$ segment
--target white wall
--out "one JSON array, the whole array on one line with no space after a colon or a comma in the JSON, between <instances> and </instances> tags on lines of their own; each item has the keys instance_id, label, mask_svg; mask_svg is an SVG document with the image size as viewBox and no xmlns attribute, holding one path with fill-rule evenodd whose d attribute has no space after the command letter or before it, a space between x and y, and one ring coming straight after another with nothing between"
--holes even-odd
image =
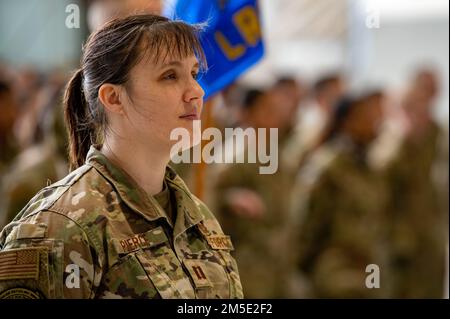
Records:
<instances>
[{"instance_id":1,"label":"white wall","mask_svg":"<svg viewBox=\"0 0 450 319\"><path fill-rule=\"evenodd\" d=\"M440 121L448 124L449 92L449 27L448 0L348 0L347 5L348 14L340 18L348 21L346 33L341 38L333 34L333 21L329 21L330 37L307 37L308 26L303 26L304 30L297 35L292 32L296 25L305 19L302 11L285 13L275 11L276 6L272 0L261 0L263 35L266 40L266 57L240 79L245 82L256 85L269 85L275 78L277 74L286 72L295 74L301 78L311 81L327 71L339 69L344 70L349 74L352 85L356 87L381 85L390 89L401 88L415 69L425 64L434 66L441 73L442 89L436 112ZM366 23L369 15L378 14L378 28L369 28ZM306 0L297 0L315 6L328 0L318 0L314 2ZM338 6L322 6L321 10L338 10ZM296 5L306 11L314 11L314 8ZM284 36L280 25L291 27L285 29L288 36ZM342 26L342 21L336 21L336 25ZM292 6L291 12L297 6ZM322 17L318 14L317 19Z\"/></svg>"},{"instance_id":2,"label":"white wall","mask_svg":"<svg viewBox=\"0 0 450 319\"><path fill-rule=\"evenodd\" d=\"M367 68L364 73L357 75L360 80L375 83L383 83L389 86L400 87L414 71L418 67L422 65L433 65L440 74L442 91L437 103L438 107L436 110L439 121L448 123L449 93L449 23L448 19L431 19L409 20L397 22L381 22L379 29L372 29L371 34L371 49L368 51Z\"/></svg>"},{"instance_id":3,"label":"white wall","mask_svg":"<svg viewBox=\"0 0 450 319\"><path fill-rule=\"evenodd\" d=\"M81 21L79 29L70 29L66 27L65 20L69 13L65 12L67 5L72 3L76 4L80 1L70 0L0 0L0 59L16 65L31 64L43 71L55 67L69 67L74 63L78 62L80 54L81 45L85 31L83 27L84 23ZM82 10L80 6L80 19L84 19Z\"/></svg>"}]
</instances>

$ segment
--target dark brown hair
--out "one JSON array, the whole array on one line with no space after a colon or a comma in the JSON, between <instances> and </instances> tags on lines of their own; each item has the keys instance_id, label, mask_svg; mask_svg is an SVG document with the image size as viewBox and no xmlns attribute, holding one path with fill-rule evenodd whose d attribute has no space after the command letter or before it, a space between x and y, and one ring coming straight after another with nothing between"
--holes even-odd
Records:
<instances>
[{"instance_id":1,"label":"dark brown hair","mask_svg":"<svg viewBox=\"0 0 450 319\"><path fill-rule=\"evenodd\" d=\"M99 30L90 35L83 49L81 61L81 68L74 73L66 88L64 98L64 111L69 140L69 157L71 170L84 164L85 158L89 149L92 144L100 143L107 124L106 114L98 99L98 91L101 85L108 83L125 85L129 78L130 70L147 54L157 63L168 57L183 58L194 55L198 58L201 68L206 68L206 60L198 37L202 27L198 25L189 25L180 21L171 21L164 17L147 14L143 15L135 15L120 19L112 20Z\"/></svg>"}]
</instances>

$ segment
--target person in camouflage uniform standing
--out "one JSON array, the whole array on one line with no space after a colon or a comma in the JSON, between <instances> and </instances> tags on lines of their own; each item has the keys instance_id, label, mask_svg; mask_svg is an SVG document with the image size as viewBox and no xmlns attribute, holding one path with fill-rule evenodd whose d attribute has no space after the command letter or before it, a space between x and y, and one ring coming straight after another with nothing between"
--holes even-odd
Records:
<instances>
[{"instance_id":1,"label":"person in camouflage uniform standing","mask_svg":"<svg viewBox=\"0 0 450 319\"><path fill-rule=\"evenodd\" d=\"M292 113L296 111L296 105L282 104L285 100L279 99L275 91L264 92L257 90L249 90L244 101L244 121L240 124L245 128L278 128L279 136L279 163L276 171L272 174L261 174L259 169L262 164L258 161L242 163L224 164L222 169L218 176L215 188L215 198L217 216L226 231L233 237L236 247L236 259L239 265L243 288L247 298L289 298L298 297L295 293L296 285L295 274L296 270L295 255L292 248L294 241L293 233L295 229L290 209L290 198L293 181L293 175L288 166L283 165L283 152L284 146L289 137L289 130L292 126L290 121L295 118ZM253 151L258 152L257 148L253 148L250 141L245 146L245 153Z\"/></svg>"},{"instance_id":2,"label":"person in camouflage uniform standing","mask_svg":"<svg viewBox=\"0 0 450 319\"><path fill-rule=\"evenodd\" d=\"M383 228L388 197L381 175L371 168L367 159L367 149L377 135L378 126L382 116L381 107L382 96L379 92L358 97L344 98L337 106L322 144L309 158L299 172L296 190L297 210L300 214L299 244L300 248L299 265L307 280L308 287L307 298L358 298L387 297L389 288L386 245ZM375 264L380 272L380 287L371 288L366 285L367 276L366 267Z\"/></svg>"},{"instance_id":3,"label":"person in camouflage uniform standing","mask_svg":"<svg viewBox=\"0 0 450 319\"><path fill-rule=\"evenodd\" d=\"M234 247L208 208L189 191L182 180L167 166L173 141L169 139L171 130L181 127L192 130L192 121L201 111L204 93L195 78L204 58L195 27L154 15L137 15L112 21L90 36L84 50L81 69L74 74L67 87L65 97L65 117L69 132L71 173L61 180L41 190L3 230L0 235L0 298L242 298L243 294L236 263L230 252Z\"/></svg>"},{"instance_id":4,"label":"person in camouflage uniform standing","mask_svg":"<svg viewBox=\"0 0 450 319\"><path fill-rule=\"evenodd\" d=\"M448 184L448 157L445 153L448 148L448 140L446 145L442 145L443 133L438 124L433 120L431 115L432 105L438 89L435 75L427 69L418 73L412 85L403 102L403 106L410 128L399 148L397 156L387 165L386 172L393 194L390 209L391 226L390 231L390 239L393 251L392 265L394 273L394 297L399 298L442 298L444 293L444 280L446 252L448 237L448 192L440 192L439 186L445 188L438 180L442 175L446 176Z\"/></svg>"}]
</instances>

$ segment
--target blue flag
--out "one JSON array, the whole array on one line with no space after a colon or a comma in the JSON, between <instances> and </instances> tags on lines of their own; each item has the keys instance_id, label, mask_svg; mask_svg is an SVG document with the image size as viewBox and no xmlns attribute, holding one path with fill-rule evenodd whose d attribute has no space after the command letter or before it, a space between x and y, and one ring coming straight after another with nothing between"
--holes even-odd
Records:
<instances>
[{"instance_id":1,"label":"blue flag","mask_svg":"<svg viewBox=\"0 0 450 319\"><path fill-rule=\"evenodd\" d=\"M206 57L208 65L208 70L199 81L205 92L205 99L217 92L231 83L241 74L260 59L264 53L257 0L179 0L171 4L169 0L164 10L164 15L173 20L182 20L191 24L207 22L207 26L200 38Z\"/></svg>"}]
</instances>

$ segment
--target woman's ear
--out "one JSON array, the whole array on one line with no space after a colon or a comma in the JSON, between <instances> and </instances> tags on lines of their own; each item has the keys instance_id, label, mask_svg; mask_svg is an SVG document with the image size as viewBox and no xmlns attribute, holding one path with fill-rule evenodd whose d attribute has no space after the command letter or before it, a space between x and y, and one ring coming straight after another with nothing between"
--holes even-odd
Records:
<instances>
[{"instance_id":1,"label":"woman's ear","mask_svg":"<svg viewBox=\"0 0 450 319\"><path fill-rule=\"evenodd\" d=\"M120 114L124 114L124 106L122 102L122 86L106 83L101 85L98 92L98 97L101 102L105 108L109 111L113 113Z\"/></svg>"}]
</instances>

